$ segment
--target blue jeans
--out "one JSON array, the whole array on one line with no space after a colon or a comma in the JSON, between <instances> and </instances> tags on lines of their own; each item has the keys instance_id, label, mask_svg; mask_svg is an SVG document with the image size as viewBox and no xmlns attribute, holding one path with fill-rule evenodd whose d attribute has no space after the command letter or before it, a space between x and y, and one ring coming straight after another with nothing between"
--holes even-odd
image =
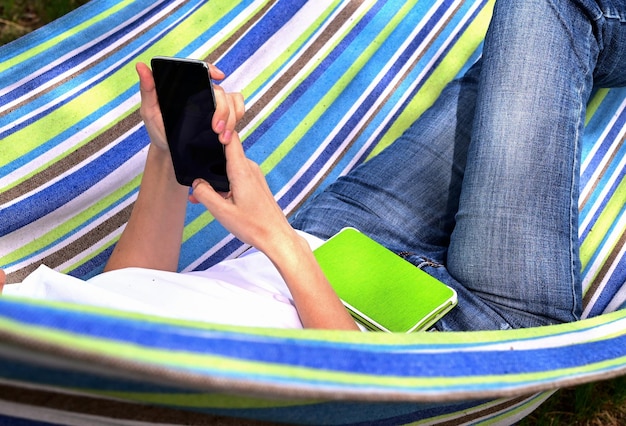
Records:
<instances>
[{"instance_id":1,"label":"blue jeans","mask_svg":"<svg viewBox=\"0 0 626 426\"><path fill-rule=\"evenodd\" d=\"M536 326L576 320L580 317L582 296L578 250L578 208L580 153L586 105L594 86L626 86L626 5L623 1L559 0L497 1L480 60L461 78L450 83L433 106L387 149L340 179L303 206L291 220L294 227L327 239L346 225L355 227L457 290L460 304L436 325L439 330L501 329Z\"/></svg>"}]
</instances>

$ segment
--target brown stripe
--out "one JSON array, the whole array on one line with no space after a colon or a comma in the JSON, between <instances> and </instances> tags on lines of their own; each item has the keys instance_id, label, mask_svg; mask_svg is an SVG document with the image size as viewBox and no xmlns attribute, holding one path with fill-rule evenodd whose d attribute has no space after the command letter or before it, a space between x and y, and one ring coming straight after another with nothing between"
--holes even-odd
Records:
<instances>
[{"instance_id":1,"label":"brown stripe","mask_svg":"<svg viewBox=\"0 0 626 426\"><path fill-rule=\"evenodd\" d=\"M411 73L423 56L429 49L432 43L443 30L451 20L453 15L457 13L461 6L459 3L457 7L445 22L447 23L440 27L435 37L431 37L431 40L421 53L409 67L401 78L396 83L393 90L388 93L378 105L374 113L370 114L366 122L362 125L358 131L350 141L346 148L338 155L328 170L333 170L335 167L343 158L360 137L367 127L371 124L372 120L376 117L383 107L389 100L392 95L402 82L404 82L410 73ZM307 199L316 191L328 175L330 172L326 172L322 179L318 180L304 196L302 199L288 214L298 210L305 201Z\"/></svg>"},{"instance_id":2,"label":"brown stripe","mask_svg":"<svg viewBox=\"0 0 626 426\"><path fill-rule=\"evenodd\" d=\"M216 48L205 60L210 63L214 63L235 45L237 41L243 37L249 30L252 27L271 9L276 2L276 0L271 0L260 9L256 14L252 16L226 40L218 46Z\"/></svg>"},{"instance_id":3,"label":"brown stripe","mask_svg":"<svg viewBox=\"0 0 626 426\"><path fill-rule=\"evenodd\" d=\"M481 410L469 413L461 417L456 417L453 419L445 422L437 423L438 426L456 426L460 424L473 423L471 422L486 416L498 414L505 410L511 409L517 405L524 402L530 398L525 396L505 400L500 403Z\"/></svg>"},{"instance_id":4,"label":"brown stripe","mask_svg":"<svg viewBox=\"0 0 626 426\"><path fill-rule=\"evenodd\" d=\"M33 419L37 419L36 414L38 409L47 409L58 410L69 415L76 414L106 417L111 420L128 421L134 421L158 424L187 425L264 425L269 424L264 422L226 417L158 406L153 406L129 402L124 402L95 397L61 393L51 391L0 384L0 400L16 403L33 407Z\"/></svg>"},{"instance_id":5,"label":"brown stripe","mask_svg":"<svg viewBox=\"0 0 626 426\"><path fill-rule=\"evenodd\" d=\"M18 185L0 194L0 204L6 203L27 193L33 191L66 172L95 153L99 151L112 141L116 139L142 121L137 109L127 117L119 121L111 128L91 141L74 151L62 160L53 164L22 182ZM257 14L248 21L212 54L210 58L221 56L224 52L230 49L237 39L247 32L250 27L263 16L275 1L274 0L261 9Z\"/></svg>"},{"instance_id":6,"label":"brown stripe","mask_svg":"<svg viewBox=\"0 0 626 426\"><path fill-rule=\"evenodd\" d=\"M89 70L107 59L125 46L132 42L158 24L167 18L167 14L158 20L153 22L151 26L144 28L141 32L129 39L126 39L112 51L98 58L98 60L88 64L82 68L78 68L72 75L68 76L49 87L36 93L28 92L32 94L14 106L9 110L4 112L0 112L0 117L31 102L35 99L44 95L62 86L71 80L77 78L77 76ZM171 13L183 6L180 3Z\"/></svg>"},{"instance_id":7,"label":"brown stripe","mask_svg":"<svg viewBox=\"0 0 626 426\"><path fill-rule=\"evenodd\" d=\"M89 142L72 152L60 161L52 163L49 166L11 188L0 194L0 204L6 203L47 184L50 180L51 181L106 147L109 144L141 122L141 118L137 109L127 117L116 123L110 128Z\"/></svg>"},{"instance_id":8,"label":"brown stripe","mask_svg":"<svg viewBox=\"0 0 626 426\"><path fill-rule=\"evenodd\" d=\"M97 242L102 240L127 222L134 203L133 203L101 223L98 227L92 230L66 246L60 247L54 252L42 259L32 263L22 268L7 275L7 283L15 283L23 281L26 276L43 264L51 268L56 268L77 254L89 250Z\"/></svg>"},{"instance_id":9,"label":"brown stripe","mask_svg":"<svg viewBox=\"0 0 626 426\"><path fill-rule=\"evenodd\" d=\"M583 298L583 309L587 307L598 290L601 283L609 274L611 268L616 260L619 253L626 243L626 231L624 231L613 249L612 249L603 265L587 290Z\"/></svg>"},{"instance_id":10,"label":"brown stripe","mask_svg":"<svg viewBox=\"0 0 626 426\"><path fill-rule=\"evenodd\" d=\"M293 65L288 68L262 96L252 105L247 110L245 115L239 124L239 128L245 128L253 119L257 117L263 108L285 88L304 67L317 52L336 34L343 24L349 20L363 2L359 0L352 0L333 20L306 50L302 54Z\"/></svg>"},{"instance_id":11,"label":"brown stripe","mask_svg":"<svg viewBox=\"0 0 626 426\"><path fill-rule=\"evenodd\" d=\"M605 164L597 178L593 181L592 188L584 199L579 199L579 211L583 210L592 194L593 194L602 180L602 178L605 174L611 165L614 161L619 152L621 147L626 139L626 135L624 135L617 145L606 164Z\"/></svg>"}]
</instances>

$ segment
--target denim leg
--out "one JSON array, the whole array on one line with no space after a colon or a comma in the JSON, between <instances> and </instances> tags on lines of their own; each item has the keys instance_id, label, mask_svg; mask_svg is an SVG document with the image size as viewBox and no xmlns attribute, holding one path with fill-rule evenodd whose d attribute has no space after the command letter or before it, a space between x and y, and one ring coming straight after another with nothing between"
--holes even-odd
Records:
<instances>
[{"instance_id":1,"label":"denim leg","mask_svg":"<svg viewBox=\"0 0 626 426\"><path fill-rule=\"evenodd\" d=\"M448 85L431 108L427 111L391 145L376 156L333 183L323 192L300 208L292 219L292 226L327 239L345 226L353 226L394 251L427 253L441 263L445 257L457 207L472 122L479 65L475 65L463 78Z\"/></svg>"},{"instance_id":2,"label":"denim leg","mask_svg":"<svg viewBox=\"0 0 626 426\"><path fill-rule=\"evenodd\" d=\"M497 1L493 20L485 42L475 121L457 217L457 223L451 238L447 266L448 271L468 289L489 303L515 327L577 320L581 311L580 265L578 254L578 188L581 139L584 129L585 108L593 85L593 74L598 52L592 25L585 11L572 2L537 1Z\"/></svg>"},{"instance_id":3,"label":"denim leg","mask_svg":"<svg viewBox=\"0 0 626 426\"><path fill-rule=\"evenodd\" d=\"M442 330L487 329L510 328L508 322L478 296L469 291L449 274L444 266L451 233L455 224L454 217L457 211L473 120L480 65L480 60L461 78L450 83L443 91L432 107L422 114L400 138L376 156L339 179L314 198L303 205L291 219L294 227L324 238L329 238L344 227L353 226L393 251L404 255L408 261L423 267L430 274L456 288L460 305L445 317L448 322L436 325Z\"/></svg>"},{"instance_id":4,"label":"denim leg","mask_svg":"<svg viewBox=\"0 0 626 426\"><path fill-rule=\"evenodd\" d=\"M609 84L624 83L624 42L616 43L616 33L624 37L623 12L607 6L601 10L595 2L550 0L514 1L499 0L485 42L483 58L463 78L450 84L435 104L406 131L404 135L382 153L339 180L298 212L293 221L295 227L327 238L344 226L356 227L396 252L404 251L415 264L426 258L444 265L425 270L458 290L460 305L436 325L441 330L459 330L534 326L578 319L581 307L577 230L579 150L584 123L585 107L594 81ZM603 49L612 50L613 56L606 56Z\"/></svg>"}]
</instances>

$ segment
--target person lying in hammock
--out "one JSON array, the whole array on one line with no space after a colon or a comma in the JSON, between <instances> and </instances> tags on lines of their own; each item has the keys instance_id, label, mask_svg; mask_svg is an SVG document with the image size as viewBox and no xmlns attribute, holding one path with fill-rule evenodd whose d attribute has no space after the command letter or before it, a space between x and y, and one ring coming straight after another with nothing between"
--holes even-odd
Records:
<instances>
[{"instance_id":1,"label":"person lying in hammock","mask_svg":"<svg viewBox=\"0 0 626 426\"><path fill-rule=\"evenodd\" d=\"M129 222L106 267L107 271L80 286L67 282L73 278L40 269L26 279L22 286L33 290L13 290L13 294L41 294L48 288L50 297L67 283L66 299L169 315L245 325L355 329L355 325L329 286L311 255L311 249L349 225L356 228L458 291L458 306L434 325L439 331L520 328L579 320L582 302L578 237L578 207L580 154L586 106L594 87L626 86L626 25L618 18L626 15L623 2L522 2L499 0L496 4L480 58L464 75L447 86L432 107L420 116L393 144L328 187L316 197L304 203L289 223L275 202L258 167L246 159L234 127L244 110L240 96L220 94L220 116L212 123L225 145L232 191L224 197L202 181L195 181L190 201L202 203L231 233L260 250L201 272L175 273L188 192L175 183L150 72L139 64L142 99L141 113L152 140L141 189ZM219 72L212 68L212 77L220 78ZM126 296L134 292L138 295L132 301Z\"/></svg>"},{"instance_id":2,"label":"person lying in hammock","mask_svg":"<svg viewBox=\"0 0 626 426\"><path fill-rule=\"evenodd\" d=\"M79 302L170 316L224 323L284 327L332 328L359 330L326 279L315 259L307 240L292 227L275 201L259 167L246 157L238 135L234 128L244 111L243 97L237 93L225 93L219 86L215 86L216 108L212 124L224 145L231 190L228 194L217 193L208 183L200 179L194 181L191 196L188 187L180 185L176 180L151 71L146 64L138 63L136 67L140 82L141 104L140 112L151 140L138 196L127 224L106 265L105 272L86 284L42 267L17 287L4 290L11 294L32 296L45 291L45 298ZM239 239L260 251L238 260L223 263L205 274L176 274L183 233L187 200L204 204L214 217ZM215 67L209 66L212 79L224 79L224 74ZM246 268L255 272L250 278L245 278ZM268 277L262 280L263 270Z\"/></svg>"}]
</instances>

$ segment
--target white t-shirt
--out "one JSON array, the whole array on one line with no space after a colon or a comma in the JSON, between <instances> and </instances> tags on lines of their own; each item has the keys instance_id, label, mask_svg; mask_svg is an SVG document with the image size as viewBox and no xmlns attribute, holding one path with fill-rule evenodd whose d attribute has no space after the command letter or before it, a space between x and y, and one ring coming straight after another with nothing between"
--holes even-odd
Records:
<instances>
[{"instance_id":1,"label":"white t-shirt","mask_svg":"<svg viewBox=\"0 0 626 426\"><path fill-rule=\"evenodd\" d=\"M129 268L103 273L85 281L55 271L43 265L29 275L22 283L5 285L3 293L7 295L84 304L174 318L235 325L282 328L298 328L302 327L290 293L285 283L272 263L264 254L255 250L250 250L238 258L224 261L204 271L184 273L167 272L140 268ZM313 250L324 241L302 232Z\"/></svg>"}]
</instances>

